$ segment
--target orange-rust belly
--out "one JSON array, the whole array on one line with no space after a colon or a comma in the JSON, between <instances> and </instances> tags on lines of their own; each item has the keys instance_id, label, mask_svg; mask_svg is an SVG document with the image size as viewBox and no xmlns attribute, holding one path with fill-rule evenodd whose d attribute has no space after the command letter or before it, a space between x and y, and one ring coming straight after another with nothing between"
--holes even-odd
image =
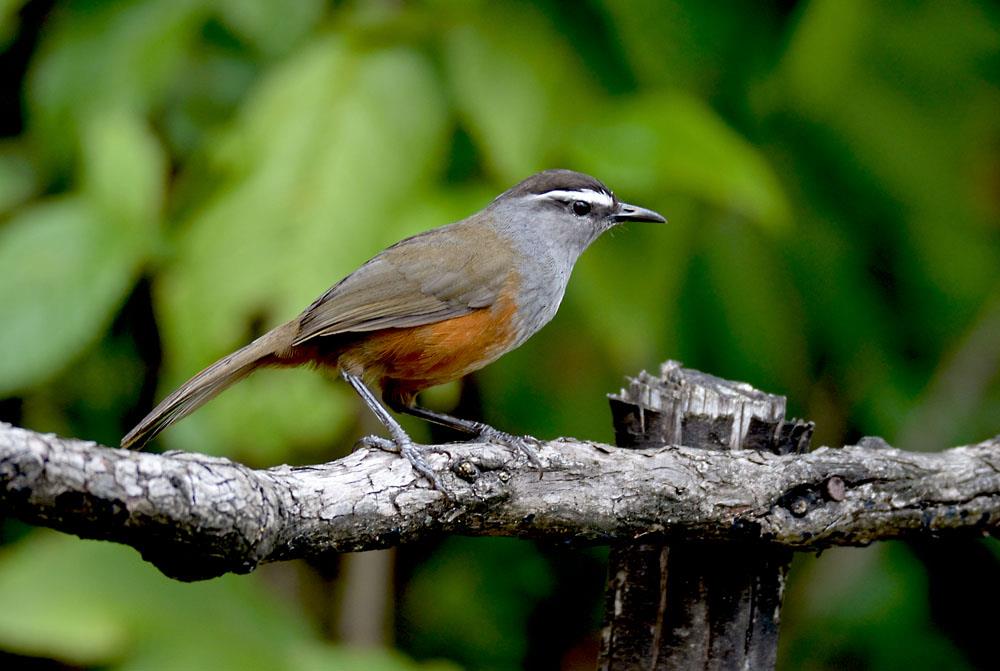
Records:
<instances>
[{"instance_id":1,"label":"orange-rust belly","mask_svg":"<svg viewBox=\"0 0 1000 671\"><path fill-rule=\"evenodd\" d=\"M387 391L393 391L403 399L423 389L457 379L491 362L506 352L514 341L516 332L513 322L515 303L509 299L502 299L491 307L479 309L462 316L416 327L386 329L367 334L347 348L340 356L340 364L348 369L359 367L365 378L377 383Z\"/></svg>"}]
</instances>

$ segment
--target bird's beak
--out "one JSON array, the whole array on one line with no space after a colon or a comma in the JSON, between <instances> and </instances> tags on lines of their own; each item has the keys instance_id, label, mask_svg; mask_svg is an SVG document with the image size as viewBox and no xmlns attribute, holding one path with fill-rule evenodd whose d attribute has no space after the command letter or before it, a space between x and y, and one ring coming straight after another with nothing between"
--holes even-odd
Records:
<instances>
[{"instance_id":1,"label":"bird's beak","mask_svg":"<svg viewBox=\"0 0 1000 671\"><path fill-rule=\"evenodd\" d=\"M617 223L628 221L666 223L667 221L663 216L654 211L625 203L619 203L611 218Z\"/></svg>"}]
</instances>

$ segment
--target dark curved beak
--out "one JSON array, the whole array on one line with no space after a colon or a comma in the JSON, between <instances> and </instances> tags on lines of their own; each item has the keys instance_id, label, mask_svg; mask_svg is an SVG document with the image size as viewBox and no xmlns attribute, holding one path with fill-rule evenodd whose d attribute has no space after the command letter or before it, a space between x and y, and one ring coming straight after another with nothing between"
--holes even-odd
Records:
<instances>
[{"instance_id":1,"label":"dark curved beak","mask_svg":"<svg viewBox=\"0 0 1000 671\"><path fill-rule=\"evenodd\" d=\"M668 222L663 216L654 211L636 206L626 203L619 203L611 218L617 223L629 221L665 223Z\"/></svg>"}]
</instances>

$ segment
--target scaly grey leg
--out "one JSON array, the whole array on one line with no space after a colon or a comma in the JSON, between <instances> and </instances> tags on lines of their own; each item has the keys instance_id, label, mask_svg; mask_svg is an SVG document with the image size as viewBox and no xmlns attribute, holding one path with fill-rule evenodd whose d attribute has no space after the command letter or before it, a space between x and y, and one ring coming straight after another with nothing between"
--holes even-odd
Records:
<instances>
[{"instance_id":1,"label":"scaly grey leg","mask_svg":"<svg viewBox=\"0 0 1000 671\"><path fill-rule=\"evenodd\" d=\"M410 463L415 470L426 478L432 484L434 488L450 497L449 491L436 472L429 464L424 457L422 447L412 441L401 425L397 422L381 404L358 376L342 370L341 375L354 389L377 418L387 429L392 439L392 443L395 447ZM376 440L367 440L368 444L385 449L389 448L387 444L376 438Z\"/></svg>"},{"instance_id":2,"label":"scaly grey leg","mask_svg":"<svg viewBox=\"0 0 1000 671\"><path fill-rule=\"evenodd\" d=\"M516 436L500 430L482 422L459 418L445 413L441 413L418 406L411 406L401 405L393 409L456 430L475 435L485 440L499 442L521 450L526 456L531 464L538 469L542 469L542 464L537 452L531 444L528 437Z\"/></svg>"}]
</instances>

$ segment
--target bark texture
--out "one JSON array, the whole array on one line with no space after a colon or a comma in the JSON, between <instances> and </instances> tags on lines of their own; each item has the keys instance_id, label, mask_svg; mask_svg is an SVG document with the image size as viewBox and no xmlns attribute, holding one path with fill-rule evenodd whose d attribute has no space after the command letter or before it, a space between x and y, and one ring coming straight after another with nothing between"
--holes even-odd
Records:
<instances>
[{"instance_id":1,"label":"bark texture","mask_svg":"<svg viewBox=\"0 0 1000 671\"><path fill-rule=\"evenodd\" d=\"M680 669L773 669L777 652L779 618L783 587L793 552L766 542L718 543L690 542L667 544L618 542L611 547L600 668L606 671L645 669L652 671ZM805 453L814 427L810 422L785 421L786 398L761 392L746 384L725 380L667 362L658 378L643 372L618 394L610 397L618 445L630 449L665 443L677 443L708 450L755 450L775 454Z\"/></svg>"},{"instance_id":2,"label":"bark texture","mask_svg":"<svg viewBox=\"0 0 1000 671\"><path fill-rule=\"evenodd\" d=\"M206 579L228 572L248 572L262 562L386 547L435 534L502 535L602 543L624 540L764 541L793 550L816 550L833 545L861 545L888 538L995 533L1000 527L1000 438L936 453L915 453L892 449L876 438L839 449L821 448L807 455L776 455L753 451L722 452L669 445L630 450L570 439L542 442L537 448L545 469L535 470L516 449L489 443L450 443L429 459L453 491L451 500L431 488L397 455L365 447L338 461L311 466L255 470L226 459L190 453L142 454L0 424L0 512L34 524L131 545L169 576L185 580Z\"/></svg>"}]
</instances>

